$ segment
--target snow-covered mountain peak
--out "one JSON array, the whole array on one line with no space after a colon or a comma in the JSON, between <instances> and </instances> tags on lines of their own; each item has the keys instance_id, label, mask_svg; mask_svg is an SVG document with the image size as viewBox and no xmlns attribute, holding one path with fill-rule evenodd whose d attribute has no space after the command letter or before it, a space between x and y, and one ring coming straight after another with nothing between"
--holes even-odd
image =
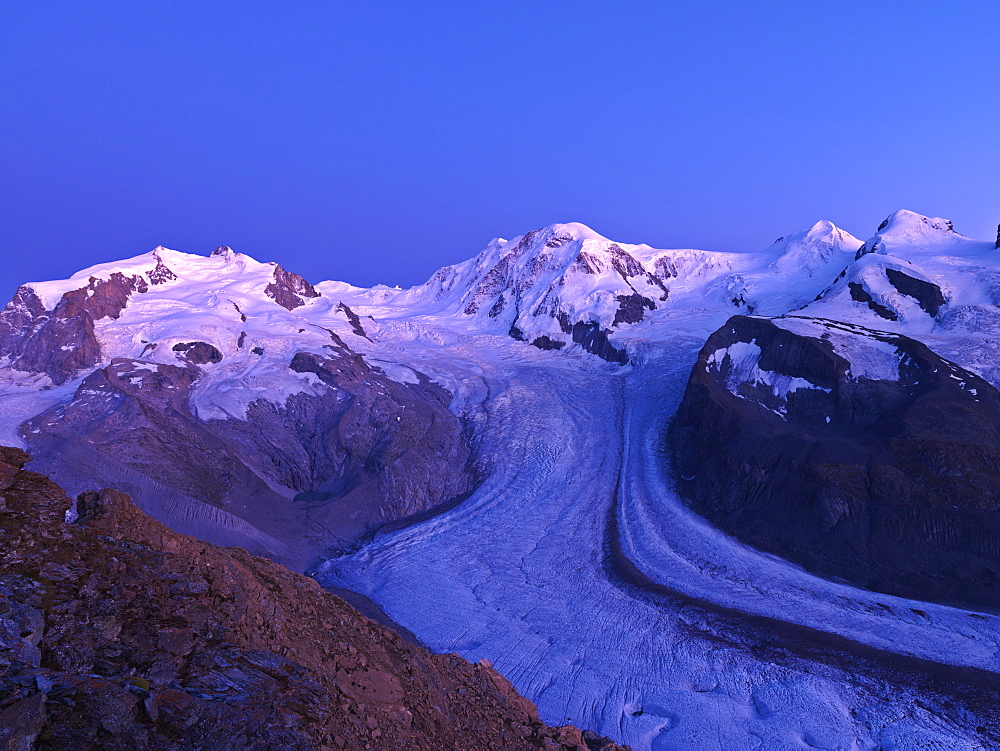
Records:
<instances>
[{"instance_id":1,"label":"snow-covered mountain peak","mask_svg":"<svg viewBox=\"0 0 1000 751\"><path fill-rule=\"evenodd\" d=\"M289 309L303 305L302 298L318 297L319 293L302 277L286 271L275 262L261 262L225 246L219 247L208 256L181 252L161 245L147 253L120 261L87 267L64 280L28 283L25 287L36 295L46 310L53 310L65 294L82 289L88 299L99 286L110 284L129 288L126 297L133 292L145 292L151 289L186 289L197 298L203 287L237 289L253 296L263 295Z\"/></svg>"},{"instance_id":2,"label":"snow-covered mountain peak","mask_svg":"<svg viewBox=\"0 0 1000 751\"><path fill-rule=\"evenodd\" d=\"M570 241L594 241L606 243L611 243L610 239L595 231L587 225L577 222L551 224L536 231L539 240L544 239L546 247L558 247Z\"/></svg>"},{"instance_id":3,"label":"snow-covered mountain peak","mask_svg":"<svg viewBox=\"0 0 1000 751\"><path fill-rule=\"evenodd\" d=\"M954 232L953 223L949 220L939 217L930 217L905 209L900 209L889 215L879 227L878 232L889 235L899 233L909 233L918 232L926 234L931 231L942 233Z\"/></svg>"},{"instance_id":4,"label":"snow-covered mountain peak","mask_svg":"<svg viewBox=\"0 0 1000 751\"><path fill-rule=\"evenodd\" d=\"M511 268L525 270L530 275L532 271L542 265L563 271L567 270L584 250L600 254L616 243L582 223L566 223L554 223L507 240L500 238L494 239L475 260L479 266L486 265L492 266L501 258L511 257Z\"/></svg>"},{"instance_id":5,"label":"snow-covered mountain peak","mask_svg":"<svg viewBox=\"0 0 1000 751\"><path fill-rule=\"evenodd\" d=\"M788 246L795 243L818 244L824 243L836 246L844 250L853 245L860 245L861 240L855 237L832 222L824 219L818 221L808 229L793 233L776 241L775 245L783 245Z\"/></svg>"},{"instance_id":6,"label":"snow-covered mountain peak","mask_svg":"<svg viewBox=\"0 0 1000 751\"><path fill-rule=\"evenodd\" d=\"M859 239L825 219L804 230L786 236L757 254L685 249L656 249L649 246L615 242L580 223L552 224L508 240L494 239L476 258L438 271L427 284L396 297L397 302L435 309L436 313L474 317L478 329L511 335L540 347L558 349L575 343L614 361L623 359L620 349L632 324L672 316L660 310L718 310L722 316L736 308L776 315L807 304L851 263L862 244Z\"/></svg>"},{"instance_id":7,"label":"snow-covered mountain peak","mask_svg":"<svg viewBox=\"0 0 1000 751\"><path fill-rule=\"evenodd\" d=\"M957 233L949 220L901 210L890 215L878 228L878 232L864 243L831 286L823 290L814 302L801 309L804 314L856 323L912 336L917 334L952 335L958 332L1000 333L1000 277L994 243L970 238Z\"/></svg>"},{"instance_id":8,"label":"snow-covered mountain peak","mask_svg":"<svg viewBox=\"0 0 1000 751\"><path fill-rule=\"evenodd\" d=\"M178 283L212 281L224 283L246 276L266 279L275 275L276 264L259 262L249 256L235 252L228 248L220 248L208 256L181 252L159 245L149 252L119 261L91 266L75 273L67 279L26 284L41 300L46 309L53 309L64 293L98 282L111 280L115 275L120 275L130 280L139 279L138 284L160 285L174 282Z\"/></svg>"},{"instance_id":9,"label":"snow-covered mountain peak","mask_svg":"<svg viewBox=\"0 0 1000 751\"><path fill-rule=\"evenodd\" d=\"M898 210L885 219L879 227L875 236L867 242L870 247L876 239L891 245L905 245L924 246L933 244L950 243L960 239L965 240L969 239L955 232L951 220L938 217L930 217L906 210Z\"/></svg>"},{"instance_id":10,"label":"snow-covered mountain peak","mask_svg":"<svg viewBox=\"0 0 1000 751\"><path fill-rule=\"evenodd\" d=\"M615 243L581 223L552 224L508 240L494 239L478 256L464 263L439 270L427 283L413 292L424 302L431 301L438 309L475 317L485 329L516 336L546 348L560 348L573 341L592 351L602 348L612 327L641 320L645 310L652 310L667 298L669 292L654 267L651 247ZM625 357L617 353L604 353L619 362ZM603 344L591 341L596 336Z\"/></svg>"},{"instance_id":11,"label":"snow-covered mountain peak","mask_svg":"<svg viewBox=\"0 0 1000 751\"><path fill-rule=\"evenodd\" d=\"M831 221L823 219L818 221L808 230L808 234L829 234L838 230L839 228Z\"/></svg>"},{"instance_id":12,"label":"snow-covered mountain peak","mask_svg":"<svg viewBox=\"0 0 1000 751\"><path fill-rule=\"evenodd\" d=\"M256 277L265 278L273 276L278 265L273 262L260 262L248 255L237 252L227 246L220 246L207 256L186 253L162 248L157 255L157 260L175 273L179 280L201 280L209 278L233 280L239 277Z\"/></svg>"},{"instance_id":13,"label":"snow-covered mountain peak","mask_svg":"<svg viewBox=\"0 0 1000 751\"><path fill-rule=\"evenodd\" d=\"M819 220L809 230L805 231L803 239L814 242L828 242L832 244L838 245L845 249L849 246L860 242L860 240L828 220Z\"/></svg>"},{"instance_id":14,"label":"snow-covered mountain peak","mask_svg":"<svg viewBox=\"0 0 1000 751\"><path fill-rule=\"evenodd\" d=\"M86 368L117 356L134 357L146 342L133 336L141 327L156 321L178 319L182 328L206 329L216 311L225 310L224 319L247 323L247 312L266 320L288 317L279 307L291 312L322 296L308 281L274 263L262 263L224 247L209 256L188 254L158 246L152 251L126 260L89 267L64 280L24 284L0 314L0 352L16 370L45 373L58 385ZM110 323L123 319L120 332ZM329 310L335 303L324 300L324 310Z\"/></svg>"},{"instance_id":15,"label":"snow-covered mountain peak","mask_svg":"<svg viewBox=\"0 0 1000 751\"><path fill-rule=\"evenodd\" d=\"M862 245L860 240L827 220L820 220L807 230L801 231L779 239L772 247L780 254L771 266L772 270L783 272L792 272L796 271L805 276L811 276L832 261L843 264L850 261Z\"/></svg>"}]
</instances>

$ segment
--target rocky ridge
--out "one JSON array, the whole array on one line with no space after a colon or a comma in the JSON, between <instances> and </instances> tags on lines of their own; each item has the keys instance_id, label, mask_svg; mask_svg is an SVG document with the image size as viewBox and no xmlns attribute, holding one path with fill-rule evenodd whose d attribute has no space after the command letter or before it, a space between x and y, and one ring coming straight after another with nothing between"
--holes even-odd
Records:
<instances>
[{"instance_id":1,"label":"rocky ridge","mask_svg":"<svg viewBox=\"0 0 1000 751\"><path fill-rule=\"evenodd\" d=\"M736 316L709 338L699 356L670 431L679 488L697 510L735 536L819 572L886 593L977 607L1000 607L1000 526L996 523L1000 485L1000 393L984 379L948 361L915 339L826 320L802 318L767 319Z\"/></svg>"},{"instance_id":2,"label":"rocky ridge","mask_svg":"<svg viewBox=\"0 0 1000 751\"><path fill-rule=\"evenodd\" d=\"M562 749L618 749L614 744L572 727L550 728L539 722L534 706L484 661L473 666L455 655L433 655L362 615L310 579L239 549L222 549L176 533L141 513L125 495L111 489L81 495L75 524L63 521L71 501L45 476L21 469L29 457L18 449L0 448L0 742L5 748L214 749Z\"/></svg>"}]
</instances>

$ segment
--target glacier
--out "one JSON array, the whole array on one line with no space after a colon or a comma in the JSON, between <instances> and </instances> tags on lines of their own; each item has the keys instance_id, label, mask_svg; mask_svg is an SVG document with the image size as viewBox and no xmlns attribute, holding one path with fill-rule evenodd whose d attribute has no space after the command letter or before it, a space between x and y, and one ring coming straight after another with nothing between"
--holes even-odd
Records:
<instances>
[{"instance_id":1,"label":"glacier","mask_svg":"<svg viewBox=\"0 0 1000 751\"><path fill-rule=\"evenodd\" d=\"M726 537L684 507L664 479L661 428L676 406L701 342L693 337L665 341L627 374L611 374L601 367L556 368L507 344L483 359L483 348L450 347L448 361L471 359L474 378L486 378L492 397L482 404L486 453L497 460L492 476L474 495L458 507L407 529L380 536L359 552L323 563L315 575L322 584L362 591L433 650L488 659L553 722L568 720L642 749L915 748L985 748L959 712L949 716L944 673L935 712L922 709L929 692L909 674L925 661L994 675L1000 624L996 617L875 594L826 581ZM879 665L878 652L914 658L895 670Z\"/></svg>"}]
</instances>

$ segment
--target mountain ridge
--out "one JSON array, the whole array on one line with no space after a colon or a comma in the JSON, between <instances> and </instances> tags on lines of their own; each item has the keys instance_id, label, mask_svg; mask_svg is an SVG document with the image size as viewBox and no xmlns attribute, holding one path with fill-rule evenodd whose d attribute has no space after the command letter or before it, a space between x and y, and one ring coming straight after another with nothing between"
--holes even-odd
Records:
<instances>
[{"instance_id":1,"label":"mountain ridge","mask_svg":"<svg viewBox=\"0 0 1000 751\"><path fill-rule=\"evenodd\" d=\"M615 243L580 223L554 224L509 240L495 239L475 258L437 270L426 283L403 291L377 286L366 290L339 282L312 283L274 263L262 263L222 245L208 257L158 247L134 258L87 267L64 281L23 283L0 316L0 353L11 358L13 367L49 375L57 385L81 368L95 364L99 345L88 328L99 319L117 318L135 296L183 287L202 288L203 305L215 307L223 291L256 301L264 296L290 311L301 309L323 318L347 299L376 310L391 306L423 307L436 314L459 313L474 318L484 330L504 332L550 349L580 343L573 326L590 326L606 350L620 327L638 323L669 300L672 289L676 297L701 291L708 281L711 294L758 311L777 286L766 282L766 277L813 276L860 242L825 219L807 230L791 234L759 253L654 249L648 246ZM56 321L78 316L77 307L94 320L69 332L47 333L55 346L47 347L46 362L18 358L12 341L37 328L60 329ZM236 314L245 316L239 303L233 301Z\"/></svg>"},{"instance_id":2,"label":"mountain ridge","mask_svg":"<svg viewBox=\"0 0 1000 751\"><path fill-rule=\"evenodd\" d=\"M616 745L572 727L548 728L538 721L536 708L485 662L472 665L452 655L432 655L365 617L311 580L239 549L221 549L177 533L143 514L125 494L109 489L87 492L79 500L80 517L72 524L62 520L71 500L45 476L22 469L29 456L18 450L0 446L0 526L6 549L0 577L0 646L6 656L0 668L0 742L9 748L174 749L200 747L239 749L427 748L616 749Z\"/></svg>"}]
</instances>

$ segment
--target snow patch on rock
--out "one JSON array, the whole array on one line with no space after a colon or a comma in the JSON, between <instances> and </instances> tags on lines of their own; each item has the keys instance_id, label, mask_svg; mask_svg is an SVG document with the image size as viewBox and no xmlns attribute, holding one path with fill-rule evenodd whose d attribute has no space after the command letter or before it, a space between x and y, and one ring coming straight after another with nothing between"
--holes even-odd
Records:
<instances>
[{"instance_id":1,"label":"snow patch on rock","mask_svg":"<svg viewBox=\"0 0 1000 751\"><path fill-rule=\"evenodd\" d=\"M748 342L736 342L725 348L716 350L708 357L708 367L722 376L729 391L740 398L752 398L745 387L766 387L772 396L785 403L789 395L801 389L811 389L830 393L831 389L819 386L806 379L760 368L759 363L762 351L755 340ZM767 407L784 418L786 412L782 407L775 409Z\"/></svg>"},{"instance_id":2,"label":"snow patch on rock","mask_svg":"<svg viewBox=\"0 0 1000 751\"><path fill-rule=\"evenodd\" d=\"M810 319L788 316L774 319L775 324L793 333L818 339L828 342L837 354L850 363L850 376L856 379L863 378L874 380L899 380L899 367L903 358L893 340L893 335L864 329L857 326L849 326L832 321Z\"/></svg>"}]
</instances>

